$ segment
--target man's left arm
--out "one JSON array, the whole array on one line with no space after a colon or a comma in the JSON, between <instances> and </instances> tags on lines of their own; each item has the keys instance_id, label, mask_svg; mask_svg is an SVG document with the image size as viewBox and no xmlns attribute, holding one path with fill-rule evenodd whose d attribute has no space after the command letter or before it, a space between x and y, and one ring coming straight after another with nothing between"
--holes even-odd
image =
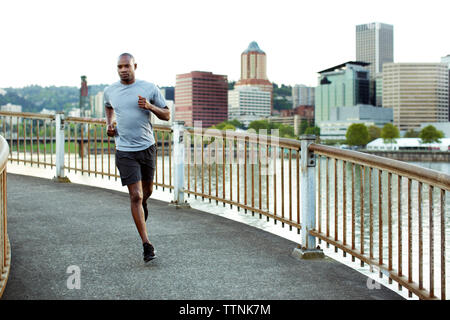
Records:
<instances>
[{"instance_id":1,"label":"man's left arm","mask_svg":"<svg viewBox=\"0 0 450 320\"><path fill-rule=\"evenodd\" d=\"M147 99L143 98L144 99L146 103L145 105L146 105L145 109L149 110L152 112L161 120L169 121L170 119L170 109L166 106L163 108L158 107L154 105L147 101L145 100Z\"/></svg>"},{"instance_id":2,"label":"man's left arm","mask_svg":"<svg viewBox=\"0 0 450 320\"><path fill-rule=\"evenodd\" d=\"M139 100L138 103L140 108L146 109L152 112L161 120L169 121L170 119L170 110L167 106L164 98L161 93L157 88L154 92L153 90L153 96L150 96L151 102L147 101L144 97L139 96Z\"/></svg>"}]
</instances>

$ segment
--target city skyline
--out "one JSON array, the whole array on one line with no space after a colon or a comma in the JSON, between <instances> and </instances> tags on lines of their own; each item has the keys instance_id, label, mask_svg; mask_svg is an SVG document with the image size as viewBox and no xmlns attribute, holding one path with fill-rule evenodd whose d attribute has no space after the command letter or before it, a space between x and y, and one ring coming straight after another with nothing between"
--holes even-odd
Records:
<instances>
[{"instance_id":1,"label":"city skyline","mask_svg":"<svg viewBox=\"0 0 450 320\"><path fill-rule=\"evenodd\" d=\"M87 75L88 84L108 84L118 80L115 68L117 56L123 52L131 52L136 58L138 66L135 76L155 83L160 86L175 86L176 75L198 70L227 75L229 81L238 81L240 77L240 55L254 40L267 54L267 76L270 81L279 84L316 86L319 71L329 66L355 59L355 26L359 24L378 22L394 25L394 62L439 62L442 57L450 53L450 44L445 41L450 25L447 15L447 2L439 0L429 0L425 8L422 2L378 1L376 6L369 6L371 2L347 0L343 2L323 1L319 3L305 3L298 1L230 1L226 2L195 0L187 3L180 1L168 1L161 3L145 3L131 0L125 5L118 1L67 1L61 2L50 0L37 2L20 0L1 3L0 10L4 15L0 21L0 27L3 31L0 58L4 63L0 79L0 88L19 87L35 84L43 86L80 86L80 75Z\"/></svg>"}]
</instances>

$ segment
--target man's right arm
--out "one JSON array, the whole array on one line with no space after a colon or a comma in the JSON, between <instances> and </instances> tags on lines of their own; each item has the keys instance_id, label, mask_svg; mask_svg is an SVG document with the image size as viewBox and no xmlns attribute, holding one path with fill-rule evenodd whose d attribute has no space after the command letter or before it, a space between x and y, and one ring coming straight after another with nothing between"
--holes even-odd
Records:
<instances>
[{"instance_id":1,"label":"man's right arm","mask_svg":"<svg viewBox=\"0 0 450 320\"><path fill-rule=\"evenodd\" d=\"M114 109L111 107L107 105L105 105L106 124L107 126L107 135L111 137L114 137L116 134L116 130L113 123L114 113Z\"/></svg>"}]
</instances>

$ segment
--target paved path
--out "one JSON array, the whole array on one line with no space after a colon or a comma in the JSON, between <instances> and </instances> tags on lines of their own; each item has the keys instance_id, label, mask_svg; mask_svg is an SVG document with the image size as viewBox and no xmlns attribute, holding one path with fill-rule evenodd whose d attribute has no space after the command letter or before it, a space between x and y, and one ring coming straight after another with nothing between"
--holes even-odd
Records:
<instances>
[{"instance_id":1,"label":"paved path","mask_svg":"<svg viewBox=\"0 0 450 320\"><path fill-rule=\"evenodd\" d=\"M150 238L158 251L158 258L146 265L142 260L142 247L130 213L128 195L120 192L74 184L63 184L40 178L8 174L8 229L12 250L12 268L3 299L217 299L276 299L402 299L399 295L386 288L371 290L367 289L367 278L353 269L331 259L308 261L297 260L291 256L295 243L259 229L218 216L192 209L177 210L160 201L149 199L150 214L149 221ZM67 268L73 265L79 266L81 273L81 289L68 290L67 285Z\"/></svg>"}]
</instances>

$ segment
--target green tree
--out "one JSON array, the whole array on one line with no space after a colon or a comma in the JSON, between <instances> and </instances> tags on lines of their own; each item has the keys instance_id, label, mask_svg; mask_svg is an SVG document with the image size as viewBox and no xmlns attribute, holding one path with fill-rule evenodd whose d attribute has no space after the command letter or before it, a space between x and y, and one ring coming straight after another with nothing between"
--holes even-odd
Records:
<instances>
[{"instance_id":1,"label":"green tree","mask_svg":"<svg viewBox=\"0 0 450 320\"><path fill-rule=\"evenodd\" d=\"M420 133L421 132L416 131L412 129L408 130L404 135L404 138L418 138Z\"/></svg>"},{"instance_id":2,"label":"green tree","mask_svg":"<svg viewBox=\"0 0 450 320\"><path fill-rule=\"evenodd\" d=\"M381 137L385 143L395 143L396 141L395 139L400 137L400 133L398 128L391 123L386 123L383 127L381 131Z\"/></svg>"},{"instance_id":3,"label":"green tree","mask_svg":"<svg viewBox=\"0 0 450 320\"><path fill-rule=\"evenodd\" d=\"M369 133L367 127L362 123L354 123L348 127L346 134L346 140L347 144L355 146L361 146L366 145L369 141Z\"/></svg>"},{"instance_id":4,"label":"green tree","mask_svg":"<svg viewBox=\"0 0 450 320\"><path fill-rule=\"evenodd\" d=\"M252 129L256 131L257 134L260 131L258 130L264 129L268 130L278 128L273 125L273 124L266 120L257 120L253 121L249 124L248 129Z\"/></svg>"},{"instance_id":5,"label":"green tree","mask_svg":"<svg viewBox=\"0 0 450 320\"><path fill-rule=\"evenodd\" d=\"M321 136L320 135L320 128L316 126L312 127L308 127L305 131L304 134L307 135L315 135L317 137Z\"/></svg>"},{"instance_id":6,"label":"green tree","mask_svg":"<svg viewBox=\"0 0 450 320\"><path fill-rule=\"evenodd\" d=\"M432 125L428 125L421 130L419 134L420 140L421 138L421 143L427 143L440 142L440 139L444 137L444 133L442 131L438 130L433 126Z\"/></svg>"},{"instance_id":7,"label":"green tree","mask_svg":"<svg viewBox=\"0 0 450 320\"><path fill-rule=\"evenodd\" d=\"M300 135L304 134L306 130L309 126L307 119L302 119L299 127L299 133Z\"/></svg>"},{"instance_id":8,"label":"green tree","mask_svg":"<svg viewBox=\"0 0 450 320\"><path fill-rule=\"evenodd\" d=\"M368 129L369 137L369 142L370 142L381 137L381 128L378 127L374 125L372 125L367 128Z\"/></svg>"}]
</instances>

